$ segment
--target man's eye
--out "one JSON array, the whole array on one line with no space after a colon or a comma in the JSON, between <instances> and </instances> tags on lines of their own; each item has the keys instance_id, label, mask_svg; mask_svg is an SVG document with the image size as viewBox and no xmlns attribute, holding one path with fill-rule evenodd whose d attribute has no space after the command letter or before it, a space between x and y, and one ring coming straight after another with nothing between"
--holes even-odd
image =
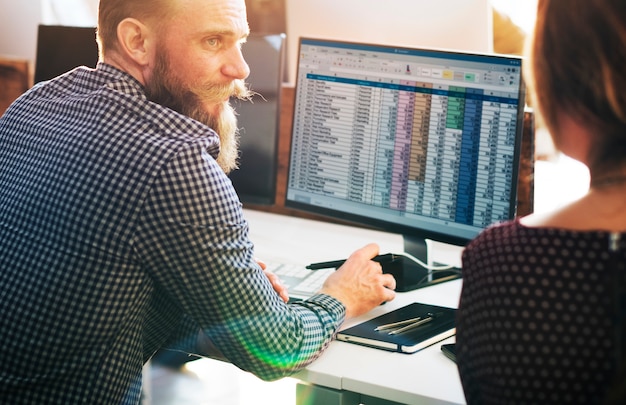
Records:
<instances>
[{"instance_id":1,"label":"man's eye","mask_svg":"<svg viewBox=\"0 0 626 405\"><path fill-rule=\"evenodd\" d=\"M206 44L212 47L215 47L219 45L219 39L215 38L209 38L211 39L207 39L206 43L208 43Z\"/></svg>"}]
</instances>

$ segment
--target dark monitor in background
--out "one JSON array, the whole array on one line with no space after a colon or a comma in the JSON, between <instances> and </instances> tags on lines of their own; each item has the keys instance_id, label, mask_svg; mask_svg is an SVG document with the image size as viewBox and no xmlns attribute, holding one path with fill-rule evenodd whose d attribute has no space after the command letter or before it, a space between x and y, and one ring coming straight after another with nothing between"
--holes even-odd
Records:
<instances>
[{"instance_id":1,"label":"dark monitor in background","mask_svg":"<svg viewBox=\"0 0 626 405\"><path fill-rule=\"evenodd\" d=\"M275 202L277 170L278 162L278 144L281 89L285 62L285 34L256 35L252 33L242 47L244 57L250 67L251 74L246 81L252 91L256 93L250 101L231 100L238 115L238 126L240 130L240 168L231 172L229 176L243 203L270 205Z\"/></svg>"},{"instance_id":2,"label":"dark monitor in background","mask_svg":"<svg viewBox=\"0 0 626 405\"><path fill-rule=\"evenodd\" d=\"M285 206L320 214L403 235L405 243L405 251L427 263L425 239L462 246L493 222L515 218L525 92L521 74L522 59L514 57L302 38L300 42L298 72L296 78L294 114ZM429 276L436 282L437 274Z\"/></svg>"},{"instance_id":3,"label":"dark monitor in background","mask_svg":"<svg viewBox=\"0 0 626 405\"><path fill-rule=\"evenodd\" d=\"M252 73L247 80L252 90L258 93L249 101L244 102L237 100L231 101L237 110L241 137L240 144L241 153L239 169L229 175L243 203L264 204L273 204L275 199L276 185L280 99L282 80L284 69L284 34L256 35L252 33L241 49ZM76 67L81 66L95 67L98 60L98 49L96 41L95 28L39 25L38 29L37 56L35 63L35 83L51 79Z\"/></svg>"},{"instance_id":4,"label":"dark monitor in background","mask_svg":"<svg viewBox=\"0 0 626 405\"><path fill-rule=\"evenodd\" d=\"M34 79L35 83L51 79L72 69L79 66L87 66L95 69L98 59L98 47L96 41L96 30L92 27L79 27L39 25L38 30Z\"/></svg>"}]
</instances>

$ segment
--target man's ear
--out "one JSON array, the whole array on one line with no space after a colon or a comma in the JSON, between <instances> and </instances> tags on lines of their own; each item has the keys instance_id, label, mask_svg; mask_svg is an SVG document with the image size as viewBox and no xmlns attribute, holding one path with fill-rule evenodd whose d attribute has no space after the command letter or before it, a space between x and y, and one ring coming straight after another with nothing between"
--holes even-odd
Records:
<instances>
[{"instance_id":1,"label":"man's ear","mask_svg":"<svg viewBox=\"0 0 626 405\"><path fill-rule=\"evenodd\" d=\"M126 18L119 23L117 29L117 35L121 51L136 62L138 65L145 66L150 63L152 51L151 46L153 42L150 29L140 21L133 18Z\"/></svg>"}]
</instances>

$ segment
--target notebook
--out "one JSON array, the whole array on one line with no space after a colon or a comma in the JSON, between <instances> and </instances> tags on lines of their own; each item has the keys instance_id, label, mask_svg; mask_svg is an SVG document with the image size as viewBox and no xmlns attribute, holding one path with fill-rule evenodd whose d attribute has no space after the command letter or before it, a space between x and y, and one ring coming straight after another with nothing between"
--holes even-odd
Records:
<instances>
[{"instance_id":1,"label":"notebook","mask_svg":"<svg viewBox=\"0 0 626 405\"><path fill-rule=\"evenodd\" d=\"M455 334L455 309L451 308L419 303L413 303L339 332L337 336L338 340L367 346L390 351L405 353L414 353L445 339ZM433 318L431 321L400 333L395 334L391 333L403 326L381 330L376 329L382 326L409 320L416 320L417 317L421 320Z\"/></svg>"}]
</instances>

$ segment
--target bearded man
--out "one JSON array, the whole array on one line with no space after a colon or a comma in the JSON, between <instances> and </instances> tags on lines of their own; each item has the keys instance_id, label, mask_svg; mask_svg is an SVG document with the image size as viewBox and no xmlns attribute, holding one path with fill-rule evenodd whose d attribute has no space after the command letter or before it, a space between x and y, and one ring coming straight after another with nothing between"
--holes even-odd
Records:
<instances>
[{"instance_id":1,"label":"bearded man","mask_svg":"<svg viewBox=\"0 0 626 405\"><path fill-rule=\"evenodd\" d=\"M362 314L394 296L395 280L370 259L379 252L374 243L355 251L341 268L327 279L319 293L305 301L292 303L279 281L257 264L242 207L226 173L237 165L236 117L228 102L231 96L247 97L244 81L250 71L239 49L249 33L244 0L100 0L97 32L101 58L95 70L81 67L32 88L12 104L0 120L0 385L2 403L135 404L140 400L142 367L158 349L169 348L205 356L218 356L264 379L276 379L299 370L315 360L331 341L344 319Z\"/></svg>"}]
</instances>

